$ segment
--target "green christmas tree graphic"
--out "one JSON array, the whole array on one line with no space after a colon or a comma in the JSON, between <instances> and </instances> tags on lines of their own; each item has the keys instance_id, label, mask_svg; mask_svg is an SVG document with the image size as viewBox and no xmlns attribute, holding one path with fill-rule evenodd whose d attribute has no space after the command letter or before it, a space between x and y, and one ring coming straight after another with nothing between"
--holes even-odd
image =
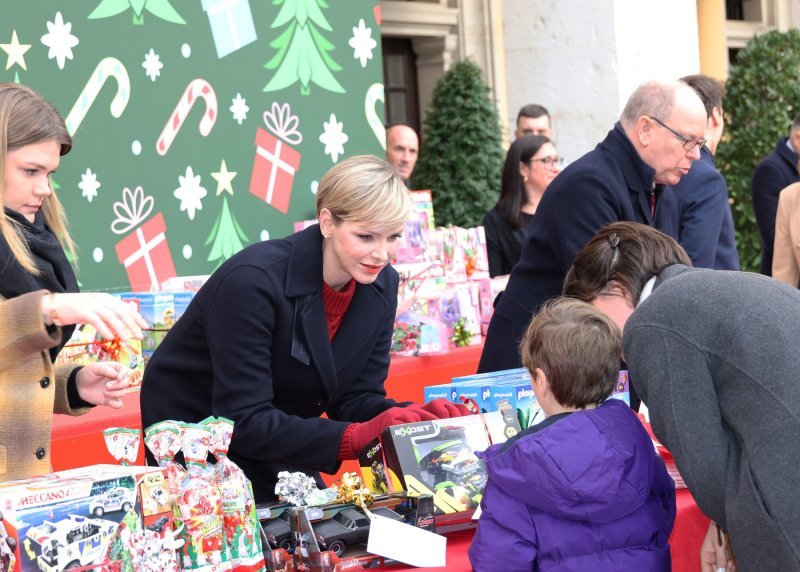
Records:
<instances>
[{"instance_id":1,"label":"green christmas tree graphic","mask_svg":"<svg viewBox=\"0 0 800 572\"><path fill-rule=\"evenodd\" d=\"M302 95L309 95L311 81L326 90L338 93L345 93L344 89L331 72L343 69L333 59L329 53L335 46L323 36L321 30L333 31L322 11L330 6L323 0L273 0L273 4L283 4L282 8L270 27L274 29L288 24L287 29L269 44L278 50L274 57L263 66L268 69L277 71L262 91L277 91L290 86L299 81Z\"/></svg>"},{"instance_id":2,"label":"green christmas tree graphic","mask_svg":"<svg viewBox=\"0 0 800 572\"><path fill-rule=\"evenodd\" d=\"M206 246L211 245L211 251L206 259L210 262L217 262L215 269L234 254L242 249L245 243L250 242L242 228L231 212L227 201L227 197L223 197L223 205L220 213L205 243Z\"/></svg>"},{"instance_id":3,"label":"green christmas tree graphic","mask_svg":"<svg viewBox=\"0 0 800 572\"><path fill-rule=\"evenodd\" d=\"M169 22L180 24L187 24L170 3L170 0L102 0L98 6L89 14L88 19L99 19L108 18L119 14L125 11L130 7L133 11L133 22L136 26L144 24L143 15L143 11L146 10L155 16Z\"/></svg>"}]
</instances>

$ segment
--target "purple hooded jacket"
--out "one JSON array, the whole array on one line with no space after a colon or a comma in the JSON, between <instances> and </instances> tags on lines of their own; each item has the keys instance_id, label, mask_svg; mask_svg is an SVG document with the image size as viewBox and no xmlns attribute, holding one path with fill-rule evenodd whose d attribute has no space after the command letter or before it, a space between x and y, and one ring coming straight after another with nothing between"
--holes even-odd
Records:
<instances>
[{"instance_id":1,"label":"purple hooded jacket","mask_svg":"<svg viewBox=\"0 0 800 572\"><path fill-rule=\"evenodd\" d=\"M670 571L671 563L668 540L675 517L675 488L648 435L632 410L621 401L612 398L595 409L575 412L559 418L541 429L527 430L508 443L492 446L479 456L485 461L489 477L481 505L482 512L475 537L468 552L474 571L616 571Z\"/></svg>"}]
</instances>

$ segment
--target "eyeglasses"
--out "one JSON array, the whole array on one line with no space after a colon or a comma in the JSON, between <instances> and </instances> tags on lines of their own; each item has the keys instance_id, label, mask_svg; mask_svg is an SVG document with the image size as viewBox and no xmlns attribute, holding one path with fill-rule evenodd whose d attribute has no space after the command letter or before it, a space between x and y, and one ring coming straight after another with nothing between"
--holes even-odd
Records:
<instances>
[{"instance_id":1,"label":"eyeglasses","mask_svg":"<svg viewBox=\"0 0 800 572\"><path fill-rule=\"evenodd\" d=\"M706 139L702 138L697 139L689 138L676 131L657 118L648 116L652 120L669 131L682 142L683 148L685 151L689 152L698 147L702 147L707 141Z\"/></svg>"},{"instance_id":2,"label":"eyeglasses","mask_svg":"<svg viewBox=\"0 0 800 572\"><path fill-rule=\"evenodd\" d=\"M534 159L530 159L527 163L535 162L539 162L543 163L547 167L551 168L562 165L564 160L563 157L543 157L545 158Z\"/></svg>"}]
</instances>

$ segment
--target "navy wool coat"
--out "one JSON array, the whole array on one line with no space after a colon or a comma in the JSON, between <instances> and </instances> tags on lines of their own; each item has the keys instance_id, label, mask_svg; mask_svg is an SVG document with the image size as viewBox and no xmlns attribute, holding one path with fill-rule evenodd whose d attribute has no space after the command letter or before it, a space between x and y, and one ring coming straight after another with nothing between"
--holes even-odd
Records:
<instances>
[{"instance_id":1,"label":"navy wool coat","mask_svg":"<svg viewBox=\"0 0 800 572\"><path fill-rule=\"evenodd\" d=\"M543 302L561 294L564 279L576 255L602 226L616 221L631 221L650 225L677 239L677 206L671 187L654 187L654 170L644 163L618 122L597 147L570 165L553 180L542 198L530 227L520 260L512 270L506 290L496 301L479 366L479 373L520 367L519 342L533 314ZM651 193L656 195L655 217L651 216Z\"/></svg>"},{"instance_id":2,"label":"navy wool coat","mask_svg":"<svg viewBox=\"0 0 800 572\"><path fill-rule=\"evenodd\" d=\"M716 167L715 158L705 146L701 148L701 158L693 163L689 172L673 188L678 206L679 218L678 240L689 256L694 267L711 268L725 270L739 270L739 261L736 247L734 226L727 185L723 177Z\"/></svg>"},{"instance_id":3,"label":"navy wool coat","mask_svg":"<svg viewBox=\"0 0 800 572\"><path fill-rule=\"evenodd\" d=\"M230 258L208 280L153 355L146 368L141 393L142 427L164 420L198 422L211 415L232 419L235 423L229 457L251 478L257 503L273 499L276 476L280 470L335 473L338 469L337 450L347 422L362 422L397 404L386 398L384 386L390 359L389 353L397 301L398 273L388 265L371 285L357 284L352 301L331 344L329 340L322 294L322 239L318 224L290 237L253 244Z\"/></svg>"},{"instance_id":4,"label":"navy wool coat","mask_svg":"<svg viewBox=\"0 0 800 572\"><path fill-rule=\"evenodd\" d=\"M761 239L761 254L760 273L771 277L774 242L775 224L779 195L786 186L800 180L797 169L798 155L786 145L788 138L784 137L778 141L774 150L761 161L757 167L752 178L750 192L755 216Z\"/></svg>"}]
</instances>

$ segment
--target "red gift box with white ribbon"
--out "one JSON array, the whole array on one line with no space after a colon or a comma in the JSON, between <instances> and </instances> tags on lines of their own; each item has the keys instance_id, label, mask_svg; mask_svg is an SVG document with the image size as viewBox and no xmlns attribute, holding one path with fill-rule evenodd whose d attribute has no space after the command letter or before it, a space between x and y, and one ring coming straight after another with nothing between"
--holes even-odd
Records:
<instances>
[{"instance_id":1,"label":"red gift box with white ribbon","mask_svg":"<svg viewBox=\"0 0 800 572\"><path fill-rule=\"evenodd\" d=\"M279 105L274 101L271 111L264 112L264 122L269 132L259 127L256 132L255 139L256 151L249 189L251 193L283 213L288 212L295 175L300 165L301 153L291 146L302 142L302 136L297 129L299 121L290 111L288 104Z\"/></svg>"},{"instance_id":2,"label":"red gift box with white ribbon","mask_svg":"<svg viewBox=\"0 0 800 572\"><path fill-rule=\"evenodd\" d=\"M115 250L119 261L125 268L133 292L145 292L159 290L162 283L168 279L177 276L173 260L166 237L166 225L163 215L159 212L138 227L115 245ZM118 216L112 225L112 231L118 234L123 234L140 224L150 213L153 204L152 197L145 197L141 187L137 187L135 191L126 188L123 192L123 201L115 203L114 209Z\"/></svg>"}]
</instances>

